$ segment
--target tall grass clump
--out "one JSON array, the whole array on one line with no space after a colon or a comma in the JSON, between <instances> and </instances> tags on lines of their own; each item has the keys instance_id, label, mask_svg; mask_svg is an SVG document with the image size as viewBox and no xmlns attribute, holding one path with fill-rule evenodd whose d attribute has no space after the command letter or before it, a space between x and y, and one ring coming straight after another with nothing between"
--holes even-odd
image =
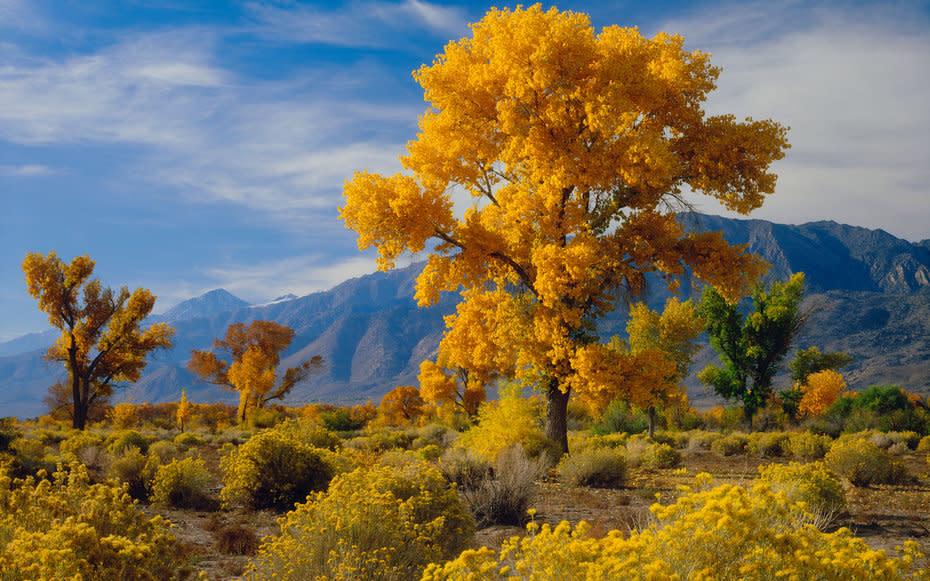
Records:
<instances>
[{"instance_id":1,"label":"tall grass clump","mask_svg":"<svg viewBox=\"0 0 930 581\"><path fill-rule=\"evenodd\" d=\"M557 467L560 479L565 484L573 486L584 486L598 488L620 488L625 482L627 473L625 457L621 451L611 448L587 448L572 453L563 457Z\"/></svg>"}]
</instances>

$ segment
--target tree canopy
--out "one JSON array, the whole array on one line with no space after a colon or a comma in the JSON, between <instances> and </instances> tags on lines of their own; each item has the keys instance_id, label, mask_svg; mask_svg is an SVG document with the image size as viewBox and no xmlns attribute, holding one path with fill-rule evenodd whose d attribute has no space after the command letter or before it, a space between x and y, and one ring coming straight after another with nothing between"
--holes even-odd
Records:
<instances>
[{"instance_id":1,"label":"tree canopy","mask_svg":"<svg viewBox=\"0 0 930 581\"><path fill-rule=\"evenodd\" d=\"M40 253L28 253L22 264L29 294L39 302L39 308L48 314L50 324L62 332L55 344L48 350L47 359L62 362L68 372L72 413L72 426L77 429L84 429L89 411L96 402L112 395L114 387L138 380L146 364L145 358L153 349L170 349L174 330L165 323L157 323L144 330L139 328L153 308L156 298L149 290L140 287L131 293L125 285L117 293L108 287L104 288L98 279L90 280L96 263L87 255L77 256L67 265L53 251L44 256ZM57 399L61 399L63 389L59 389Z\"/></svg>"},{"instance_id":2,"label":"tree canopy","mask_svg":"<svg viewBox=\"0 0 930 581\"><path fill-rule=\"evenodd\" d=\"M705 288L699 308L700 315L705 321L705 329L710 337L711 346L717 351L722 367L710 365L699 374L700 381L714 389L717 394L729 399L737 399L743 403L747 421L751 422L753 414L767 402L771 395L774 377L792 342L802 327L805 317L800 308L803 297L804 273L796 273L786 282L774 282L767 291L761 283L752 292L752 306L749 312L744 313L738 304L729 302L713 287Z\"/></svg>"},{"instance_id":3,"label":"tree canopy","mask_svg":"<svg viewBox=\"0 0 930 581\"><path fill-rule=\"evenodd\" d=\"M359 248L377 247L379 268L389 270L402 253L429 250L428 264L418 279L416 296L421 305L435 304L441 292L460 290L464 299L448 322L439 353L454 365L481 374L495 372L534 384L547 398L547 434L567 450L566 409L570 393L588 388L575 366L579 356L608 349L599 343L594 323L620 300L644 292L647 273L658 272L673 286L686 267L734 301L743 294L765 267L759 258L725 241L720 233L685 230L674 218L687 190L711 197L731 210L748 214L774 191L776 177L769 167L788 148L786 128L771 120L737 120L731 115L707 116L701 107L720 73L705 53L684 51L682 37L661 33L646 39L634 28L606 27L598 34L584 14L535 7L489 11L467 37L448 44L432 63L414 72L429 105L419 121L419 133L400 160L405 171L388 177L360 170L345 184L341 219L359 234ZM454 195L470 199L463 213L455 209Z\"/></svg>"},{"instance_id":4,"label":"tree canopy","mask_svg":"<svg viewBox=\"0 0 930 581\"><path fill-rule=\"evenodd\" d=\"M286 370L280 380L277 371L280 361L281 352L289 346L294 336L294 331L289 327L271 321L255 320L247 326L241 322L230 325L224 339L214 339L214 349L227 352L232 361L221 360L213 351L192 349L188 369L203 380L239 393L238 420L243 423L250 409L263 408L269 401L284 398L296 384L303 380L314 370L322 368L324 359L318 355Z\"/></svg>"}]
</instances>

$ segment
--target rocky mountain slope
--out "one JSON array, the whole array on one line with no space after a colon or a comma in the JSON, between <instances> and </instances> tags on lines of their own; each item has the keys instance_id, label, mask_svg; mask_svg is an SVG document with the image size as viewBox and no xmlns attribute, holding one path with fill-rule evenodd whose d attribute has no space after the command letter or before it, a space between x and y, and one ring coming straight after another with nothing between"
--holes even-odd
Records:
<instances>
[{"instance_id":1,"label":"rocky mountain slope","mask_svg":"<svg viewBox=\"0 0 930 581\"><path fill-rule=\"evenodd\" d=\"M298 298L283 297L264 305L251 306L221 289L178 305L156 319L170 321L176 330L174 349L153 356L141 381L120 393L137 401L174 401L185 387L192 401L235 401L235 395L196 381L184 368L191 349L205 349L234 322L267 319L292 327L297 335L283 362L288 366L318 354L325 358L326 369L295 388L287 401L294 404L318 401L349 403L376 401L393 386L414 384L420 361L434 354L444 329L443 316L454 312L458 295L446 294L437 306L427 309L417 307L413 299L415 279L423 265L414 265L387 273L377 273L350 280L330 290ZM854 363L844 371L853 390L877 383L897 383L912 391L930 393L930 239L914 244L880 231L818 221L793 227L759 220L735 220L703 215L684 215L681 220L701 229L722 230L729 242L745 244L772 264L767 278L785 280L792 272L805 271L808 288L807 305L816 310L793 348L817 345L823 350L842 350L854 356ZM63 374L60 368L44 362L41 343L50 339L43 333L0 344L0 415L39 415L47 387ZM688 380L689 394L698 405L711 405L715 400L700 387L693 376ZM601 324L604 336L623 332L624 317L617 312ZM656 280L648 302L659 308L668 294ZM714 358L713 353L706 348L696 357L695 373ZM699 290L684 285L683 296L698 296Z\"/></svg>"}]
</instances>

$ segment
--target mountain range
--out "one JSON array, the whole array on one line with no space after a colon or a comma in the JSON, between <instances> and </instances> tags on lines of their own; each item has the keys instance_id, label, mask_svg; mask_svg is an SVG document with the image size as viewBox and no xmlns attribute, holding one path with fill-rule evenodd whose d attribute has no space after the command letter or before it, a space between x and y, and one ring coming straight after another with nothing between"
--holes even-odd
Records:
<instances>
[{"instance_id":1,"label":"mountain range","mask_svg":"<svg viewBox=\"0 0 930 581\"><path fill-rule=\"evenodd\" d=\"M178 400L182 389L196 402L221 401L235 403L236 395L197 381L184 367L192 349L207 349L232 323L271 320L295 329L295 337L281 364L288 367L316 355L324 356L325 369L294 388L286 402L296 405L311 402L351 404L372 400L377 403L383 394L398 385L415 385L420 362L434 355L444 331L443 317L454 312L459 297L446 292L432 308L418 308L413 298L415 280L424 264L419 263L385 273L376 273L349 280L332 289L302 297L285 296L261 305L251 305L221 288L182 303L150 320L169 322L176 330L173 349L153 354L140 381L119 392L119 399L157 402ZM813 311L793 350L816 345L823 351L844 351L853 356L854 362L843 371L852 390L876 383L896 383L911 391L930 394L930 239L915 244L884 232L825 221L790 226L759 220L739 220L687 213L679 218L693 228L721 231L730 243L744 244L771 264L767 280L785 280L794 272L805 271L807 288L806 307ZM55 339L54 331L23 336L0 345L0 415L34 416L44 412L42 401L49 385L65 375L60 366L44 361L45 347ZM698 354L686 384L694 405L704 407L720 402L696 383L696 373L716 357L706 345ZM621 308L600 323L601 335L622 334L626 321ZM659 309L670 293L655 278L646 302ZM700 290L685 280L681 292L682 298L698 298Z\"/></svg>"}]
</instances>

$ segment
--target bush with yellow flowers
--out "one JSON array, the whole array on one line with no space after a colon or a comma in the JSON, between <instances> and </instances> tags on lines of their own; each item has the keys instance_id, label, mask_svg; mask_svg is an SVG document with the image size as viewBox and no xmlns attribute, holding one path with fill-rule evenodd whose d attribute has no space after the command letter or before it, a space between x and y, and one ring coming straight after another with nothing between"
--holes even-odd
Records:
<instances>
[{"instance_id":1,"label":"bush with yellow flowers","mask_svg":"<svg viewBox=\"0 0 930 581\"><path fill-rule=\"evenodd\" d=\"M163 580L175 579L184 566L180 544L170 531L170 524L159 517L149 519L138 509L123 487L106 484L90 484L86 468L76 461L66 470L60 469L49 478L43 473L39 478L11 479L5 467L0 467L0 579L11 581L44 579L77 581L94 579Z\"/></svg>"},{"instance_id":2,"label":"bush with yellow flowers","mask_svg":"<svg viewBox=\"0 0 930 581\"><path fill-rule=\"evenodd\" d=\"M626 581L669 580L707 581L832 580L897 580L930 578L929 572L918 570L913 563L919 556L916 542L906 543L899 558L889 557L885 551L874 550L846 529L825 534L809 523L802 506L792 501L786 492L775 490L764 482L749 489L729 484L697 491L688 490L673 504L651 506L656 522L648 528L625 535L615 530L600 538L590 537L588 524L582 522L573 530L566 521L555 527L530 524L528 537L506 540L498 554L487 548L465 551L452 562L429 565L421 581L459 580L464 581L502 580L519 581L559 579L585 580L622 579Z\"/></svg>"},{"instance_id":3,"label":"bush with yellow flowers","mask_svg":"<svg viewBox=\"0 0 930 581\"><path fill-rule=\"evenodd\" d=\"M563 483L574 486L587 486L597 488L619 488L625 483L627 474L626 461L624 455L620 450L604 447L578 449L563 457L557 467L560 479Z\"/></svg>"},{"instance_id":4,"label":"bush with yellow flowers","mask_svg":"<svg viewBox=\"0 0 930 581\"><path fill-rule=\"evenodd\" d=\"M812 524L822 530L832 524L846 506L845 494L840 479L821 462L805 464L793 462L786 465L772 464L761 466L760 471L762 481L768 483L775 489L784 490L792 501L803 502L805 510L810 514Z\"/></svg>"},{"instance_id":5,"label":"bush with yellow flowers","mask_svg":"<svg viewBox=\"0 0 930 581\"><path fill-rule=\"evenodd\" d=\"M428 563L452 558L470 543L474 530L473 521L464 509L455 490L445 480L436 468L421 462L399 461L394 456L390 464L360 469L333 479L328 491L318 493L280 520L281 534L264 542L245 577L249 579L313 580L344 581L362 579L376 579L386 581L404 581L417 578Z\"/></svg>"},{"instance_id":6,"label":"bush with yellow flowers","mask_svg":"<svg viewBox=\"0 0 930 581\"><path fill-rule=\"evenodd\" d=\"M808 431L794 432L788 436L787 448L793 457L811 460L823 459L830 447L832 440L829 436L817 434Z\"/></svg>"},{"instance_id":7,"label":"bush with yellow flowers","mask_svg":"<svg viewBox=\"0 0 930 581\"><path fill-rule=\"evenodd\" d=\"M199 458L188 457L173 460L168 464L158 467L153 479L151 499L153 503L178 508L188 508L198 510L210 510L218 507L218 502L208 493L208 488L213 478L208 471L203 460Z\"/></svg>"},{"instance_id":8,"label":"bush with yellow flowers","mask_svg":"<svg viewBox=\"0 0 930 581\"><path fill-rule=\"evenodd\" d=\"M223 504L228 506L240 502L253 509L271 508L280 512L292 509L295 503L304 502L309 494L326 489L334 474L333 466L325 460L330 451L317 448L281 432L271 429L260 432L221 459L224 485L220 495Z\"/></svg>"},{"instance_id":9,"label":"bush with yellow flowers","mask_svg":"<svg viewBox=\"0 0 930 581\"><path fill-rule=\"evenodd\" d=\"M892 461L890 454L871 441L860 437L839 438L833 443L825 457L826 464L832 469L849 480L855 486L868 486L872 484L893 484L907 479L907 473L905 468L902 464Z\"/></svg>"}]
</instances>

